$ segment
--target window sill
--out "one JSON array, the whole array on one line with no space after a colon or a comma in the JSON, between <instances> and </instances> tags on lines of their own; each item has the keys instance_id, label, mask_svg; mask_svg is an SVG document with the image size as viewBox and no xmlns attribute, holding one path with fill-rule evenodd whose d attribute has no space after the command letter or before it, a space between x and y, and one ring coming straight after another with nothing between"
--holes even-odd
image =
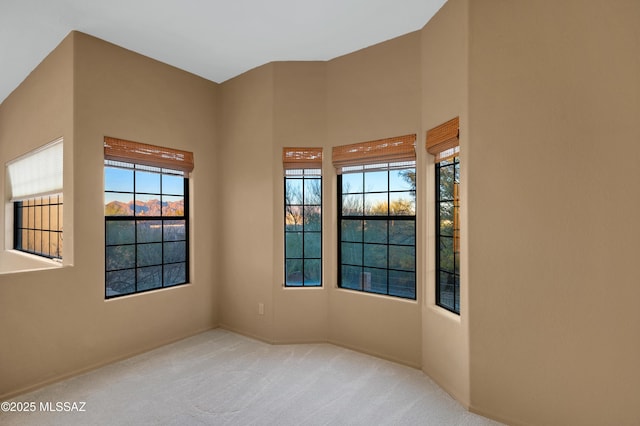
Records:
<instances>
[{"instance_id":1,"label":"window sill","mask_svg":"<svg viewBox=\"0 0 640 426\"><path fill-rule=\"evenodd\" d=\"M64 267L61 261L46 258L14 250L6 250L1 252L0 253L0 275L5 274L19 273L43 270L52 269L58 269Z\"/></svg>"}]
</instances>

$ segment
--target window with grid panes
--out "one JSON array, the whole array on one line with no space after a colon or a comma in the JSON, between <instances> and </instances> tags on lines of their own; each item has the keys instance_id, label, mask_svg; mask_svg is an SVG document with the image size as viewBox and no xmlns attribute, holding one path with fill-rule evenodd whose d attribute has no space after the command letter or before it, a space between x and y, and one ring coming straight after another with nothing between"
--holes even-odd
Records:
<instances>
[{"instance_id":1,"label":"window with grid panes","mask_svg":"<svg viewBox=\"0 0 640 426\"><path fill-rule=\"evenodd\" d=\"M459 216L460 202L459 198L460 168L459 155L436 164L436 239L437 244L436 257L436 304L456 313L460 313L460 223Z\"/></svg>"},{"instance_id":2,"label":"window with grid panes","mask_svg":"<svg viewBox=\"0 0 640 426\"><path fill-rule=\"evenodd\" d=\"M338 211L339 253L339 287L348 289L411 299L416 299L416 276L415 161L401 162L342 167L338 180L339 207Z\"/></svg>"},{"instance_id":3,"label":"window with grid panes","mask_svg":"<svg viewBox=\"0 0 640 426\"><path fill-rule=\"evenodd\" d=\"M132 163L109 160L105 160L104 178L105 186L105 297L110 298L183 284L189 282L188 180L181 171Z\"/></svg>"},{"instance_id":4,"label":"window with grid panes","mask_svg":"<svg viewBox=\"0 0 640 426\"><path fill-rule=\"evenodd\" d=\"M285 286L289 287L310 286L322 286L322 184L321 169L306 168L304 169L289 169L285 170L284 184L285 188L284 200L285 214Z\"/></svg>"},{"instance_id":5,"label":"window with grid panes","mask_svg":"<svg viewBox=\"0 0 640 426\"><path fill-rule=\"evenodd\" d=\"M14 248L20 251L54 259L62 259L63 227L63 196L61 194L34 198L14 202Z\"/></svg>"}]
</instances>

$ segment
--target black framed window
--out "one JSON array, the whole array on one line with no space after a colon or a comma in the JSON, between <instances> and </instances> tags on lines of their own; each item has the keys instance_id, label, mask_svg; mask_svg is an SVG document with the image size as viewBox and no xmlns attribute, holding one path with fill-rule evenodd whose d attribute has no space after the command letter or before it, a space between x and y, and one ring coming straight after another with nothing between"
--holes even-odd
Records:
<instances>
[{"instance_id":1,"label":"black framed window","mask_svg":"<svg viewBox=\"0 0 640 426\"><path fill-rule=\"evenodd\" d=\"M285 286L289 287L312 286L322 286L322 184L321 169L285 169L284 187L285 227Z\"/></svg>"},{"instance_id":2,"label":"black framed window","mask_svg":"<svg viewBox=\"0 0 640 426\"><path fill-rule=\"evenodd\" d=\"M416 300L416 276L415 165L415 161L403 162L342 167L338 179L338 256L339 260L338 279L339 287L348 289Z\"/></svg>"},{"instance_id":3,"label":"black framed window","mask_svg":"<svg viewBox=\"0 0 640 426\"><path fill-rule=\"evenodd\" d=\"M188 180L182 171L109 160L105 160L104 174L105 178L105 297L109 298L183 284L189 282L189 230L188 211L189 203Z\"/></svg>"},{"instance_id":4,"label":"black framed window","mask_svg":"<svg viewBox=\"0 0 640 426\"><path fill-rule=\"evenodd\" d=\"M62 259L63 227L63 198L62 194L47 196L37 197L14 202L14 249L28 253L54 259Z\"/></svg>"},{"instance_id":5,"label":"black framed window","mask_svg":"<svg viewBox=\"0 0 640 426\"><path fill-rule=\"evenodd\" d=\"M436 304L454 313L460 314L460 223L459 216L460 202L459 195L460 173L460 161L458 155L435 164L436 224Z\"/></svg>"}]
</instances>

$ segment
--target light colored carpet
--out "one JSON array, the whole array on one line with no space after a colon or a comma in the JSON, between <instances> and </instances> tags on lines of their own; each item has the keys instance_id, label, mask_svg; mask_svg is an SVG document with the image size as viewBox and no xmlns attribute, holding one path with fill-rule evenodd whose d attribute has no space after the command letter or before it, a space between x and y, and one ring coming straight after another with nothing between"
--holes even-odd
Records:
<instances>
[{"instance_id":1,"label":"light colored carpet","mask_svg":"<svg viewBox=\"0 0 640 426\"><path fill-rule=\"evenodd\" d=\"M215 329L158 349L46 387L13 399L14 402L35 402L36 411L28 413L0 412L0 425L329 425L499 425L492 421L468 412L426 376L418 370L328 344L270 345L220 329ZM56 412L58 402L64 411L66 401L71 409L74 403L86 402L83 412Z\"/></svg>"}]
</instances>

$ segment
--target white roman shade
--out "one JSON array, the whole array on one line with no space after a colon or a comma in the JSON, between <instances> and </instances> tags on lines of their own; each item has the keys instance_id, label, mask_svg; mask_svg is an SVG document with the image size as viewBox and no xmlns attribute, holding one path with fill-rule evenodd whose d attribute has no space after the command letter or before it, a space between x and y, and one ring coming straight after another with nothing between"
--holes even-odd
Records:
<instances>
[{"instance_id":1,"label":"white roman shade","mask_svg":"<svg viewBox=\"0 0 640 426\"><path fill-rule=\"evenodd\" d=\"M31 198L61 193L63 189L63 139L61 138L7 163L8 177L11 191L10 198L11 201L19 201Z\"/></svg>"}]
</instances>

